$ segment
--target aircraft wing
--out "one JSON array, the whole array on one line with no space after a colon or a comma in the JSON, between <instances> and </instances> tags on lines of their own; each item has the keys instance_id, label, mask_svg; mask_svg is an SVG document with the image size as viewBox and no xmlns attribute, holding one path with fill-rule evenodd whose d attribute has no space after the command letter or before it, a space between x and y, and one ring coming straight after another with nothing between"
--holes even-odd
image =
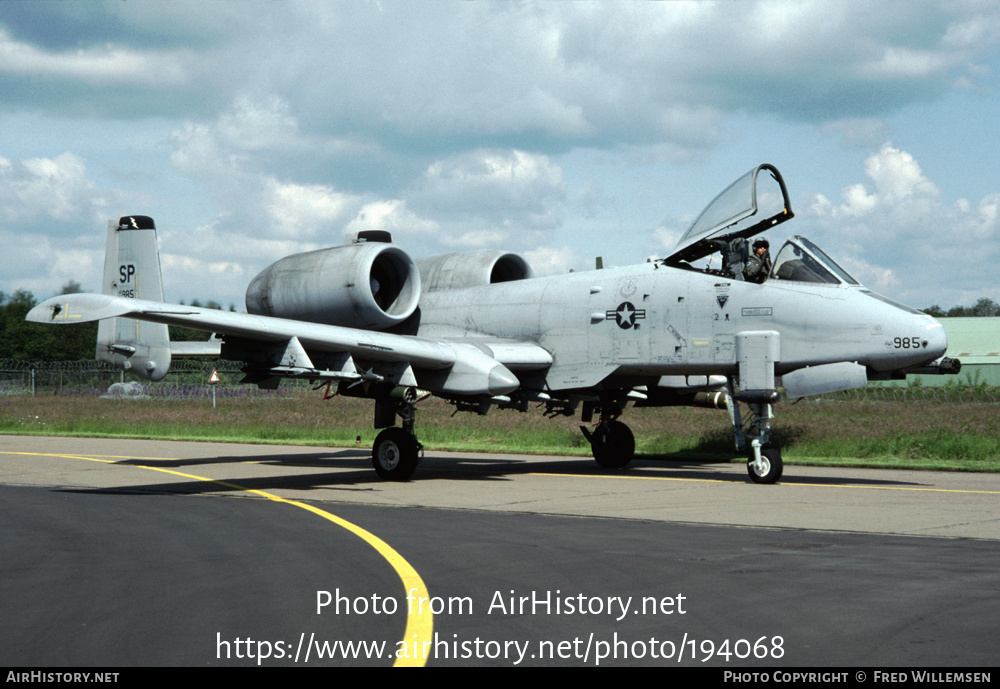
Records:
<instances>
[{"instance_id":1,"label":"aircraft wing","mask_svg":"<svg viewBox=\"0 0 1000 689\"><path fill-rule=\"evenodd\" d=\"M240 339L273 355L272 375L321 379L390 381L406 385L418 385L433 392L461 395L502 395L516 390L520 383L510 369L537 369L551 364L552 356L546 349L532 343L494 341L475 344L470 337L465 340L440 340L188 306L115 296L83 293L54 297L34 307L25 319L37 323L66 324L122 317L212 332ZM314 367L307 350L314 357L325 354L340 355L335 369ZM387 369L397 380L371 371L371 367Z\"/></svg>"},{"instance_id":2,"label":"aircraft wing","mask_svg":"<svg viewBox=\"0 0 1000 689\"><path fill-rule=\"evenodd\" d=\"M216 338L212 338L207 341L170 341L170 350L172 358L217 358L221 357L221 341Z\"/></svg>"}]
</instances>

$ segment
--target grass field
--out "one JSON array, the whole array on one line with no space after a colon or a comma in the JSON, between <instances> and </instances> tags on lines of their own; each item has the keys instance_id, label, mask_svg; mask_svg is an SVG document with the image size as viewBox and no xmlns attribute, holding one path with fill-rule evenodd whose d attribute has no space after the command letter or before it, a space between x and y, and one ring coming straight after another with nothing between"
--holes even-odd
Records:
<instances>
[{"instance_id":1,"label":"grass field","mask_svg":"<svg viewBox=\"0 0 1000 689\"><path fill-rule=\"evenodd\" d=\"M85 436L184 439L227 442L268 443L338 446L371 445L376 433L371 427L372 405L370 401L339 397L324 401L317 393L296 392L267 395L226 394L222 389L216 409L209 398L106 400L93 395L10 395L0 398L0 433ZM925 402L819 401L778 404L773 437L786 463L984 471L1000 471L1000 407L995 404L960 404ZM590 450L579 429L579 418L545 418L539 408L523 413L496 409L485 417L463 412L452 417L453 408L434 398L418 404L417 429L421 441L428 449L545 454L590 455ZM725 411L676 407L656 409L628 409L623 417L636 435L638 456L745 461L735 453Z\"/></svg>"}]
</instances>

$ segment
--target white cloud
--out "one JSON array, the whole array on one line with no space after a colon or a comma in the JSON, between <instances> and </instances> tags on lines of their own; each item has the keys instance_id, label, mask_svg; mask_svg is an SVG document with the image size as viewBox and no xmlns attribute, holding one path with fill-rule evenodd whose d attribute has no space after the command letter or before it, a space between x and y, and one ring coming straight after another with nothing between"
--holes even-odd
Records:
<instances>
[{"instance_id":1,"label":"white cloud","mask_svg":"<svg viewBox=\"0 0 1000 689\"><path fill-rule=\"evenodd\" d=\"M298 121L291 115L288 103L276 97L272 97L263 102L258 102L241 95L230 110L221 115L216 128L223 140L231 147L247 150L257 150L284 147L293 142L298 132Z\"/></svg>"},{"instance_id":2,"label":"white cloud","mask_svg":"<svg viewBox=\"0 0 1000 689\"><path fill-rule=\"evenodd\" d=\"M525 251L524 256L536 276L542 276L566 273L579 263L579 256L574 249L567 247L548 247L544 246Z\"/></svg>"},{"instance_id":3,"label":"white cloud","mask_svg":"<svg viewBox=\"0 0 1000 689\"><path fill-rule=\"evenodd\" d=\"M596 179L591 178L567 192L567 203L587 217L595 217L601 208L614 206L615 199L606 195L602 186Z\"/></svg>"},{"instance_id":4,"label":"white cloud","mask_svg":"<svg viewBox=\"0 0 1000 689\"><path fill-rule=\"evenodd\" d=\"M94 85L126 84L157 85L179 85L185 83L188 75L179 56L150 51L135 51L111 42L101 45L61 52L46 51L24 42L15 40L0 26L0 73L26 77L66 79Z\"/></svg>"},{"instance_id":5,"label":"white cloud","mask_svg":"<svg viewBox=\"0 0 1000 689\"><path fill-rule=\"evenodd\" d=\"M956 204L956 211L963 217L967 219L963 229L967 231L970 238L977 240L990 240L995 241L1000 240L1000 193L994 193L983 198L973 213L966 199L960 199Z\"/></svg>"},{"instance_id":6,"label":"white cloud","mask_svg":"<svg viewBox=\"0 0 1000 689\"><path fill-rule=\"evenodd\" d=\"M56 294L60 287L72 280L80 283L84 290L99 290L104 258L103 245L99 249L91 237L65 238L47 236L43 233L25 233L0 229L0 243L4 248L4 259L0 261L3 271L0 289L8 294L18 289L30 291L40 300ZM103 235L99 243L103 244Z\"/></svg>"},{"instance_id":7,"label":"white cloud","mask_svg":"<svg viewBox=\"0 0 1000 689\"><path fill-rule=\"evenodd\" d=\"M890 267L877 265L867 262L861 257L848 255L837 259L839 264L849 273L864 285L878 292L891 293L907 287L897 274L896 270ZM920 302L921 307L930 305Z\"/></svg>"},{"instance_id":8,"label":"white cloud","mask_svg":"<svg viewBox=\"0 0 1000 689\"><path fill-rule=\"evenodd\" d=\"M827 216L834 218L845 216L855 218L866 216L873 213L891 211L895 214L903 214L910 217L926 212L929 205L936 205L940 193L937 187L923 175L921 168L911 154L885 143L879 152L870 156L865 162L865 172L874 184L874 191L864 184L858 183L845 186L841 192L844 202L836 206L822 194L817 194L809 209L811 213L820 217Z\"/></svg>"},{"instance_id":9,"label":"white cloud","mask_svg":"<svg viewBox=\"0 0 1000 689\"><path fill-rule=\"evenodd\" d=\"M418 184L420 188L419 195L427 201L442 201L457 212L478 211L484 207L513 204L521 207L531 216L540 218L542 224L551 223L546 218L549 213L547 200L553 193L564 194L561 170L545 156L518 150L508 151L479 150L457 155L431 164Z\"/></svg>"},{"instance_id":10,"label":"white cloud","mask_svg":"<svg viewBox=\"0 0 1000 689\"><path fill-rule=\"evenodd\" d=\"M6 223L45 227L47 223L55 223L56 227L48 226L46 231L50 233L65 231L68 223L90 223L101 214L99 210L107 206L109 202L88 178L86 164L79 156L67 152L52 158L39 158L24 160L0 158L0 216Z\"/></svg>"},{"instance_id":11,"label":"white cloud","mask_svg":"<svg viewBox=\"0 0 1000 689\"><path fill-rule=\"evenodd\" d=\"M21 156L5 148L7 167L0 166L0 218L16 231L67 235L72 226L100 227L126 203L116 187L129 188L129 200L157 195L157 221L170 223L159 207L214 218L212 234L230 254L225 258L198 259L200 236L189 232L171 254L206 261L196 267L175 266L192 286L220 265L243 261L258 269L284 254L339 243L346 230L387 228L418 255L489 245L540 252L553 245L569 211L596 217L614 196L623 226L648 228L654 224L621 180L609 178L625 168L683 163L686 170L742 154L761 112L771 132L788 122L816 123L849 146L870 148L896 134L900 111L956 88L992 88L1000 11L996 3L885 2L843 3L786 2L585 4L465 3L454 4L261 2L243 3L174 0L170 3L104 3L84 12L73 3L44 4L46 22L18 22L0 6L0 112L39 112L61 129ZM926 235L960 246L959 236L983 240L988 255L996 238L996 197L942 204L941 193L906 151L889 146L877 152L857 179L839 180L812 198L804 215L856 257L878 237L869 265L891 267L900 286L910 278L898 261L933 271L914 256L935 253ZM108 161L95 161L93 136L82 142L77 117L113 131L122 119L148 119L151 149L167 141L170 167L161 175L131 143L108 147ZM643 249L671 249L683 228L657 227ZM559 167L568 150L594 151L585 165ZM774 136L775 155L800 143ZM215 286L205 281L199 298L211 297ZM651 187L668 177L658 170L649 177ZM750 134L725 128L738 119ZM616 158L615 166L593 162L603 156ZM608 191L579 180L597 179Z\"/></svg>"},{"instance_id":12,"label":"white cloud","mask_svg":"<svg viewBox=\"0 0 1000 689\"><path fill-rule=\"evenodd\" d=\"M869 149L877 146L888 138L890 129L888 123L882 118L850 118L825 124L821 128L823 132L842 135L842 145L846 148L862 148Z\"/></svg>"},{"instance_id":13,"label":"white cloud","mask_svg":"<svg viewBox=\"0 0 1000 689\"><path fill-rule=\"evenodd\" d=\"M891 79L902 78L907 79L943 76L949 67L953 66L960 56L938 50L918 50L893 46L885 46L879 58L860 65L858 70L859 74L877 79Z\"/></svg>"},{"instance_id":14,"label":"white cloud","mask_svg":"<svg viewBox=\"0 0 1000 689\"><path fill-rule=\"evenodd\" d=\"M346 192L329 183L296 181L296 169L272 165L276 157L294 156L309 145L311 135L302 134L296 114L285 101L241 98L212 122L188 122L172 134L171 162L175 169L200 181L218 206L212 231L221 247L248 237L286 242L291 253L340 244L345 234L364 229L380 229L392 232L396 241L416 256L490 246L519 249L536 247L546 233L562 224L561 209L567 195L561 169L544 155L518 150L475 150L430 161L419 176L392 194ZM262 267L278 257L273 255L255 257L250 263ZM181 254L195 250L192 246L174 245ZM194 269L178 259L176 270Z\"/></svg>"},{"instance_id":15,"label":"white cloud","mask_svg":"<svg viewBox=\"0 0 1000 689\"><path fill-rule=\"evenodd\" d=\"M116 16L114 35L96 33L75 50L52 50L0 33L0 74L39 76L32 89L9 94L19 106L41 97L58 106L56 79L92 79L108 83L169 86L158 106L209 112L250 94L264 102L275 97L293 106L305 131L339 137L379 140L404 149L414 140L452 151L486 140L503 149L532 136L546 152L575 145L601 146L668 144L690 151L717 145L719 121L738 108L788 119L818 121L877 117L963 82L975 84L990 78L979 63L996 44L1000 11L991 3L885 2L820 4L803 2L593 4L585 9L576 4L461 3L416 7L408 3L319 5L300 2L246 4L177 2L151 7L104 8ZM261 120L249 148L284 132L289 120ZM122 100L96 91L85 107L121 116ZM152 30L164 47L132 46ZM80 108L80 92L62 106ZM68 30L54 21L53 34Z\"/></svg>"},{"instance_id":16,"label":"white cloud","mask_svg":"<svg viewBox=\"0 0 1000 689\"><path fill-rule=\"evenodd\" d=\"M344 226L356 214L364 202L359 195L342 192L330 184L298 182L279 178L269 171L268 155L294 153L307 143L298 133L297 123L286 103L275 98L264 103L242 98L211 123L188 122L172 134L171 164L178 170L202 181L221 206L217 221L223 230L240 232L255 237L314 242L326 238L329 243L339 243Z\"/></svg>"},{"instance_id":17,"label":"white cloud","mask_svg":"<svg viewBox=\"0 0 1000 689\"><path fill-rule=\"evenodd\" d=\"M880 199L886 203L900 203L906 200L926 198L937 198L939 190L923 174L918 164L910 154L893 147L889 144L885 144L878 154L871 156L866 160L865 171L874 182Z\"/></svg>"},{"instance_id":18,"label":"white cloud","mask_svg":"<svg viewBox=\"0 0 1000 689\"><path fill-rule=\"evenodd\" d=\"M338 244L341 238L335 237L329 241L324 237L314 244L297 238L262 237L246 231L225 214L208 223L191 229L172 226L168 223L158 223L158 235L165 296L167 301L214 300L226 305L233 304L242 311L244 300L244 292L252 277L269 264L287 255Z\"/></svg>"},{"instance_id":19,"label":"white cloud","mask_svg":"<svg viewBox=\"0 0 1000 689\"><path fill-rule=\"evenodd\" d=\"M665 255L674 249L680 239L683 235L685 230L679 227L669 228L661 225L653 230L652 238L655 249Z\"/></svg>"},{"instance_id":20,"label":"white cloud","mask_svg":"<svg viewBox=\"0 0 1000 689\"><path fill-rule=\"evenodd\" d=\"M839 211L848 216L861 216L866 215L876 208L878 201L877 195L868 193L864 185L860 184L854 184L844 188L842 193L846 203L840 207Z\"/></svg>"},{"instance_id":21,"label":"white cloud","mask_svg":"<svg viewBox=\"0 0 1000 689\"><path fill-rule=\"evenodd\" d=\"M356 197L338 192L331 187L323 185L308 185L286 184L271 180L268 185L269 197L266 205L273 228L270 232L279 237L314 240L324 236L329 237L331 232L341 229L355 211L360 201Z\"/></svg>"},{"instance_id":22,"label":"white cloud","mask_svg":"<svg viewBox=\"0 0 1000 689\"><path fill-rule=\"evenodd\" d=\"M519 150L480 149L430 161L410 184L391 195L345 192L328 183L294 181L295 171L270 164L274 157L303 150L310 137L301 133L294 111L282 100L261 101L242 98L213 122L189 122L173 132L171 162L176 170L200 180L219 206L211 230L213 243L224 248L238 242L245 254L248 238L284 241L288 254L342 243L344 235L365 229L389 230L399 244L416 256L492 246L517 249L536 248L548 232L562 224L561 210L567 196L561 169L546 156ZM198 243L174 243L174 270L206 274L209 263L185 263L182 256L193 254ZM251 257L249 263L259 269L277 258L273 246L259 246L270 253ZM550 261L553 270L565 267ZM201 233L200 244L208 239Z\"/></svg>"},{"instance_id":23,"label":"white cloud","mask_svg":"<svg viewBox=\"0 0 1000 689\"><path fill-rule=\"evenodd\" d=\"M409 210L403 200L382 200L369 203L363 206L355 218L348 223L344 233L351 234L365 230L378 230L389 231L393 236L395 242L405 244L409 241L433 239L440 229L439 223L422 218Z\"/></svg>"},{"instance_id":24,"label":"white cloud","mask_svg":"<svg viewBox=\"0 0 1000 689\"><path fill-rule=\"evenodd\" d=\"M916 305L973 303L977 297L996 295L995 265L1000 259L1000 193L988 194L975 207L967 199L960 199L951 205L942 204L940 190L923 172L911 154L885 143L881 149L866 160L864 168L870 184L853 183L842 190L842 203L837 204L818 193L806 212L807 220L820 235L814 238L863 283Z\"/></svg>"},{"instance_id":25,"label":"white cloud","mask_svg":"<svg viewBox=\"0 0 1000 689\"><path fill-rule=\"evenodd\" d=\"M434 217L441 223L446 235L474 237L474 245L481 245L486 234L517 241L522 233L556 228L562 221L561 211L566 195L561 168L549 160L547 156L521 151L476 150L437 161L429 166L408 197L408 204L423 217Z\"/></svg>"},{"instance_id":26,"label":"white cloud","mask_svg":"<svg viewBox=\"0 0 1000 689\"><path fill-rule=\"evenodd\" d=\"M509 240L508 233L495 228L473 229L443 235L440 240L446 246L461 250L468 250L486 248L497 246ZM523 241L517 243L523 246Z\"/></svg>"},{"instance_id":27,"label":"white cloud","mask_svg":"<svg viewBox=\"0 0 1000 689\"><path fill-rule=\"evenodd\" d=\"M208 125L188 121L182 129L172 132L171 137L174 149L170 156L171 164L182 171L191 175L225 179L220 176L231 172L230 168L235 161L235 153L224 154L217 137Z\"/></svg>"}]
</instances>

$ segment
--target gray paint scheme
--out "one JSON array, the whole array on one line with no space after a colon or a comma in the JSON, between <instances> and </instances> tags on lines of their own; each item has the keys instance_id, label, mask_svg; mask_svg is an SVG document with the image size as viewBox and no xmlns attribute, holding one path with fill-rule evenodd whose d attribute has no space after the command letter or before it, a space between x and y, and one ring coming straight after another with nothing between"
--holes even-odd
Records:
<instances>
[{"instance_id":1,"label":"gray paint scheme","mask_svg":"<svg viewBox=\"0 0 1000 689\"><path fill-rule=\"evenodd\" d=\"M546 379L550 390L577 388L564 371L577 371L585 387L610 379L683 374L736 374L735 336L742 331L777 331L779 338L778 375L808 366L846 361L858 362L876 371L904 369L944 355L947 343L942 326L930 316L907 312L848 286L771 281L758 285L650 263L642 265L425 294L421 301L421 335L433 338L491 336L536 343L553 354L553 365ZM893 348L891 340L896 337L912 337L928 345L906 350ZM623 304L631 304L633 313L621 328L620 319L610 317ZM719 305L719 295L726 296L724 305Z\"/></svg>"},{"instance_id":2,"label":"gray paint scheme","mask_svg":"<svg viewBox=\"0 0 1000 689\"><path fill-rule=\"evenodd\" d=\"M572 413L582 402L584 422L597 412L601 420L594 437L596 459L606 466L624 466L635 449L629 430L615 420L631 399L646 404L692 403L693 392L718 388L725 379L730 396L751 404L750 433L745 432L738 405L728 403L738 447L749 451L754 481L770 482L780 477L780 455L766 452L776 377L795 371L793 388L802 395L859 386L876 377L935 364L948 348L944 330L934 318L867 291L809 241L796 236L783 248L769 280L760 285L742 281L739 264L719 270L696 269L686 261L729 246L794 217L778 170L765 164L742 176L715 199L727 208L708 206L668 259L635 266L535 278L521 257L490 249L417 261L422 273L403 274L415 264L399 249L386 243L361 242L282 259L255 278L248 293L249 314L164 304L161 294L124 293L107 283L103 295L82 294L58 296L33 308L27 319L48 324L115 318L115 337L102 325L97 355L154 381L166 374L172 352L162 333L121 326L125 318L210 331L222 336L221 355L246 361L247 380L266 387L287 376L338 382L341 392L376 399L376 426L391 426L397 413L412 437L414 393L399 389L419 388L453 401L459 409L483 411L494 405L524 409L528 401L544 400L552 413ZM109 225L106 278L125 270L133 280L161 283L154 230L138 231L123 220ZM780 190L769 199L774 214L757 217L757 177L764 172ZM383 466L416 453L417 443L395 435ZM370 271L380 255L393 258L392 275ZM205 346L189 348L192 355L210 350ZM697 227L706 218L713 218L706 230ZM601 442L611 447L601 461Z\"/></svg>"}]
</instances>

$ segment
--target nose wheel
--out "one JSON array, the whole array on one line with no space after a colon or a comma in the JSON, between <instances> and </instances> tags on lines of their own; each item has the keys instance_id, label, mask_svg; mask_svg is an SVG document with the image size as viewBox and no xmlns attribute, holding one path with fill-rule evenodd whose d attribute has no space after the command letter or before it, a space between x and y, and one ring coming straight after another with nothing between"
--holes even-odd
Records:
<instances>
[{"instance_id":1,"label":"nose wheel","mask_svg":"<svg viewBox=\"0 0 1000 689\"><path fill-rule=\"evenodd\" d=\"M752 446L747 466L749 476L753 482L763 484L773 484L780 479L783 469L783 464L779 450L772 448L765 448L759 449L759 454L753 450L757 449Z\"/></svg>"}]
</instances>

